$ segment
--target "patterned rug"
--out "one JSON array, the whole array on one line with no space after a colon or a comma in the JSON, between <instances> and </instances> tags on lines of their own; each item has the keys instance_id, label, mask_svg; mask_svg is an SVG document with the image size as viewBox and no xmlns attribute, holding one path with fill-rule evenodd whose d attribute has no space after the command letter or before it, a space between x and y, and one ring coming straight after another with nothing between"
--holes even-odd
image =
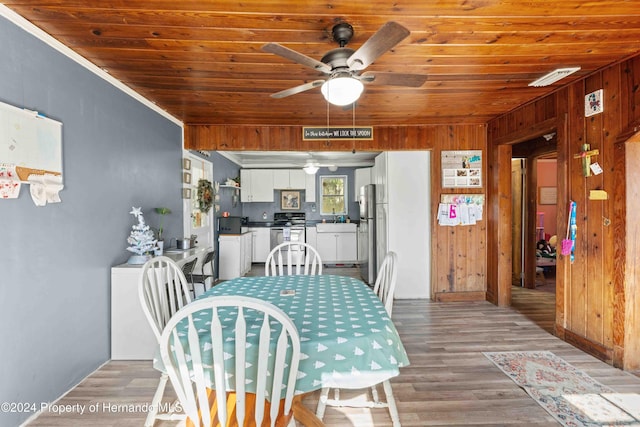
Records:
<instances>
[{"instance_id":1,"label":"patterned rug","mask_svg":"<svg viewBox=\"0 0 640 427\"><path fill-rule=\"evenodd\" d=\"M562 425L571 427L626 426L640 427L640 395L632 393L628 394L616 393L610 388L605 386L550 352L488 352L482 353L525 391Z\"/></svg>"}]
</instances>

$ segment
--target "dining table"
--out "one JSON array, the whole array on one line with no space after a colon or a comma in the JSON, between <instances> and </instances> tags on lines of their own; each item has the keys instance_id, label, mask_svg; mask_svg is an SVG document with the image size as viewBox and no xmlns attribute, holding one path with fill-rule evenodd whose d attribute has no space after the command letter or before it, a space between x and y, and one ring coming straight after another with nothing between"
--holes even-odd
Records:
<instances>
[{"instance_id":1,"label":"dining table","mask_svg":"<svg viewBox=\"0 0 640 427\"><path fill-rule=\"evenodd\" d=\"M273 276L239 277L218 284L201 295L198 299L222 295L248 296L269 302L280 308L291 318L299 333L301 344L301 353L293 407L294 417L304 425L324 425L301 402L304 395L324 387L350 389L367 388L399 375L401 368L409 365L408 357L395 326L380 300L370 287L360 280L352 277L336 275L294 275L290 276ZM199 330L206 330L207 315L193 320ZM211 345L210 335L203 332L201 344L205 348ZM234 328L230 319L229 329ZM231 363L228 369L234 369Z\"/></svg>"}]
</instances>

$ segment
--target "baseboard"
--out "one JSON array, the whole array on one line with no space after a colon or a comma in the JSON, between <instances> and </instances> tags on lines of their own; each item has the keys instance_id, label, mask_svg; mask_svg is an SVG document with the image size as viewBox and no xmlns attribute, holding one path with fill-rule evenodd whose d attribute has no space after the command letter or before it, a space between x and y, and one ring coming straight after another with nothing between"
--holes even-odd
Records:
<instances>
[{"instance_id":1,"label":"baseboard","mask_svg":"<svg viewBox=\"0 0 640 427\"><path fill-rule=\"evenodd\" d=\"M435 293L434 300L440 302L456 302L479 301L486 301L486 292L482 291L477 291L475 292L445 292Z\"/></svg>"},{"instance_id":2,"label":"baseboard","mask_svg":"<svg viewBox=\"0 0 640 427\"><path fill-rule=\"evenodd\" d=\"M92 375L103 367L112 360L108 359L99 366L93 371L88 374L79 381L64 393L52 402L47 402L47 405L50 406L54 405L68 394L87 378ZM26 427L30 423L36 419L43 411L42 409L33 414L22 423L19 427Z\"/></svg>"},{"instance_id":3,"label":"baseboard","mask_svg":"<svg viewBox=\"0 0 640 427\"><path fill-rule=\"evenodd\" d=\"M594 342L584 337L574 333L566 329L564 331L564 340L568 343L597 358L609 364L613 364L613 349L608 349L602 345Z\"/></svg>"}]
</instances>

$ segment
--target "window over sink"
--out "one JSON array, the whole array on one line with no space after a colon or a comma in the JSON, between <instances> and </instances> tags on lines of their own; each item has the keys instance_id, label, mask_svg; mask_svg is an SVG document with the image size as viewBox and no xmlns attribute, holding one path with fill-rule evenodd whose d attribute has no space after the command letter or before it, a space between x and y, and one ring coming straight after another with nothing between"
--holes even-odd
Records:
<instances>
[{"instance_id":1,"label":"window over sink","mask_svg":"<svg viewBox=\"0 0 640 427\"><path fill-rule=\"evenodd\" d=\"M347 175L329 175L327 176L320 176L321 192L321 215L347 215Z\"/></svg>"}]
</instances>

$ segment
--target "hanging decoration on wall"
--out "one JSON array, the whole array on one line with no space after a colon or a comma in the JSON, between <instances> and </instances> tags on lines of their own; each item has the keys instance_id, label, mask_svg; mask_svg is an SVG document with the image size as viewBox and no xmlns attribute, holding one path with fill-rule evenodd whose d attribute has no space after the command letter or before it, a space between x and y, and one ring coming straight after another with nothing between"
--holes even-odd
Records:
<instances>
[{"instance_id":1,"label":"hanging decoration on wall","mask_svg":"<svg viewBox=\"0 0 640 427\"><path fill-rule=\"evenodd\" d=\"M18 198L21 187L21 183L14 164L2 163L4 164L0 164L0 199L13 199Z\"/></svg>"},{"instance_id":2,"label":"hanging decoration on wall","mask_svg":"<svg viewBox=\"0 0 640 427\"><path fill-rule=\"evenodd\" d=\"M566 236L562 241L561 246L561 254L564 256L570 255L570 262L573 263L575 258L575 246L577 230L577 205L575 201L570 201L569 207Z\"/></svg>"},{"instance_id":3,"label":"hanging decoration on wall","mask_svg":"<svg viewBox=\"0 0 640 427\"><path fill-rule=\"evenodd\" d=\"M599 89L586 95L585 98L585 117L587 117L604 112L603 97L603 90Z\"/></svg>"},{"instance_id":4,"label":"hanging decoration on wall","mask_svg":"<svg viewBox=\"0 0 640 427\"><path fill-rule=\"evenodd\" d=\"M481 221L483 216L484 194L442 194L437 214L438 224L442 226L474 225L479 221Z\"/></svg>"},{"instance_id":5,"label":"hanging decoration on wall","mask_svg":"<svg viewBox=\"0 0 640 427\"><path fill-rule=\"evenodd\" d=\"M213 204L213 198L214 194L212 185L210 181L206 179L200 179L198 183L198 202L200 211L204 213L208 213L211 208Z\"/></svg>"},{"instance_id":6,"label":"hanging decoration on wall","mask_svg":"<svg viewBox=\"0 0 640 427\"><path fill-rule=\"evenodd\" d=\"M590 144L582 144L582 151L574 155L574 159L582 159L582 172L585 177L591 176L592 166L591 161L591 157L599 155L599 149L590 150ZM599 170L601 173L601 167L596 163L593 165L597 165L596 172Z\"/></svg>"}]
</instances>

